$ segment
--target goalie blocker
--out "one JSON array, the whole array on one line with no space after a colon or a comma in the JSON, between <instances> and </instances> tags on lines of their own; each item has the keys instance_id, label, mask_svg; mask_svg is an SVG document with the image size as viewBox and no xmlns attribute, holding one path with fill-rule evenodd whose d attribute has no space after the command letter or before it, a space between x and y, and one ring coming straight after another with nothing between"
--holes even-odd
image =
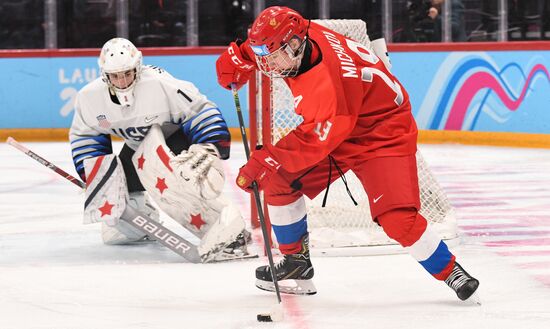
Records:
<instances>
[{"instance_id":1,"label":"goalie blocker","mask_svg":"<svg viewBox=\"0 0 550 329\"><path fill-rule=\"evenodd\" d=\"M216 261L243 257L248 255L244 241L245 223L238 210L220 196L207 200L204 196L211 197L222 192L224 177L219 158L214 153L215 148L196 144L176 157L167 146L159 126L154 125L135 153L132 160L142 184L159 207L178 223L201 240L198 246L191 244L166 228L158 220L158 213L143 192L128 193L125 175L118 157L114 155L107 155L85 160L84 166L88 183L85 206L84 224L101 222L104 242L108 244L120 244L151 240L156 240L192 262L196 262L198 258L204 262ZM225 250L231 244L231 250Z\"/></svg>"}]
</instances>

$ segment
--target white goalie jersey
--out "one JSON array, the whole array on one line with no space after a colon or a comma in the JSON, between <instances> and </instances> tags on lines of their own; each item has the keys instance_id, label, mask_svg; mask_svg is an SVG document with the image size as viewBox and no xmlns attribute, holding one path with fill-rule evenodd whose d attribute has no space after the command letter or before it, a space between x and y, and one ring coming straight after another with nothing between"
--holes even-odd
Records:
<instances>
[{"instance_id":1,"label":"white goalie jersey","mask_svg":"<svg viewBox=\"0 0 550 329\"><path fill-rule=\"evenodd\" d=\"M216 104L210 101L190 82L179 80L160 68L152 66L143 66L137 83L134 90L134 100L131 106L121 106L116 96L100 77L80 90L77 96L75 104L75 112L69 135L74 163L78 173L82 176L83 170L83 161L88 158L112 153L110 135L116 135L122 138L130 148L135 150L146 135L152 125L157 124L161 126L166 133L168 129L174 129L174 125L181 126L192 143L200 143L205 142L216 143L230 140L226 124Z\"/></svg>"},{"instance_id":2,"label":"white goalie jersey","mask_svg":"<svg viewBox=\"0 0 550 329\"><path fill-rule=\"evenodd\" d=\"M103 77L93 81L79 91L75 104L75 113L69 136L76 170L86 183L86 197L83 223L101 223L103 241L107 244L121 244L157 240L191 262L233 258L246 253L244 235L245 223L237 208L223 199L222 193L225 177L221 160L229 158L230 134L220 110L190 82L177 79L162 69L154 66L143 66L141 53L128 39L114 38L105 43L97 60ZM180 249L175 241L181 238L161 225L157 207L201 241L198 245L182 244L186 248ZM120 136L126 143L118 155L113 154L111 135ZM155 206L148 197L155 201Z\"/></svg>"}]
</instances>

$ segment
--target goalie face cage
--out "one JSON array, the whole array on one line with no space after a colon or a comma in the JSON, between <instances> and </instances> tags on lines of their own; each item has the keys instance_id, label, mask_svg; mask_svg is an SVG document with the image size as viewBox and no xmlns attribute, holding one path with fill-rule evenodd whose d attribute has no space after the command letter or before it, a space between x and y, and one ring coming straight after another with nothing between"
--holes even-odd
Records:
<instances>
[{"instance_id":1,"label":"goalie face cage","mask_svg":"<svg viewBox=\"0 0 550 329\"><path fill-rule=\"evenodd\" d=\"M383 231L371 218L368 198L358 178L350 171L346 175L349 187L359 206L354 206L340 178L331 185L328 201L325 207L321 207L324 191L314 200L306 199L308 210L308 223L312 253L328 255L357 255L395 253L401 250L394 240L388 238ZM250 144L257 145L274 144L302 122L302 118L294 112L294 98L283 79L269 79L258 71L249 82L250 126ZM445 194L435 179L419 151L417 159L421 204L420 212L443 239L457 241L457 228L453 210ZM318 23L347 36L369 47L370 43L366 31L366 23L361 20L314 20ZM254 202L251 202L252 211L251 215L253 228L258 226L257 215ZM267 223L269 218L267 209L264 205Z\"/></svg>"}]
</instances>

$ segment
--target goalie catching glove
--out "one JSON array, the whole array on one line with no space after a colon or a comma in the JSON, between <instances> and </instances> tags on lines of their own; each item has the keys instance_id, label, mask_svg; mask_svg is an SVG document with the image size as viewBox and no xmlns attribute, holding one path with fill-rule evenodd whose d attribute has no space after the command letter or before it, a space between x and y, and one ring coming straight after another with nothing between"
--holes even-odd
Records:
<instances>
[{"instance_id":1,"label":"goalie catching glove","mask_svg":"<svg viewBox=\"0 0 550 329\"><path fill-rule=\"evenodd\" d=\"M182 178L181 183L188 189L195 191L205 199L211 199L215 198L221 194L224 185L225 177L219 153L217 149L213 144L207 143L203 144L192 144L187 151L182 151L181 153L170 160L170 164L174 169L176 175Z\"/></svg>"},{"instance_id":2,"label":"goalie catching glove","mask_svg":"<svg viewBox=\"0 0 550 329\"><path fill-rule=\"evenodd\" d=\"M240 168L236 182L239 187L247 192L252 192L251 186L253 181L256 181L259 191L263 190L270 178L281 166L266 149L259 149L253 152L248 162L244 166Z\"/></svg>"}]
</instances>

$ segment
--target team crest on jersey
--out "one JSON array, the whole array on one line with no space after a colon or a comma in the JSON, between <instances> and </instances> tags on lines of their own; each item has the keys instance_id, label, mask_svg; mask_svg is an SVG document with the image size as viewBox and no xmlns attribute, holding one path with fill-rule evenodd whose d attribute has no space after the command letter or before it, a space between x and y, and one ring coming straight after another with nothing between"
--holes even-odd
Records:
<instances>
[{"instance_id":1,"label":"team crest on jersey","mask_svg":"<svg viewBox=\"0 0 550 329\"><path fill-rule=\"evenodd\" d=\"M103 115L99 115L95 118L98 120L98 124L101 128L108 129L111 127L111 123L107 120L106 115L105 115L101 114Z\"/></svg>"}]
</instances>

